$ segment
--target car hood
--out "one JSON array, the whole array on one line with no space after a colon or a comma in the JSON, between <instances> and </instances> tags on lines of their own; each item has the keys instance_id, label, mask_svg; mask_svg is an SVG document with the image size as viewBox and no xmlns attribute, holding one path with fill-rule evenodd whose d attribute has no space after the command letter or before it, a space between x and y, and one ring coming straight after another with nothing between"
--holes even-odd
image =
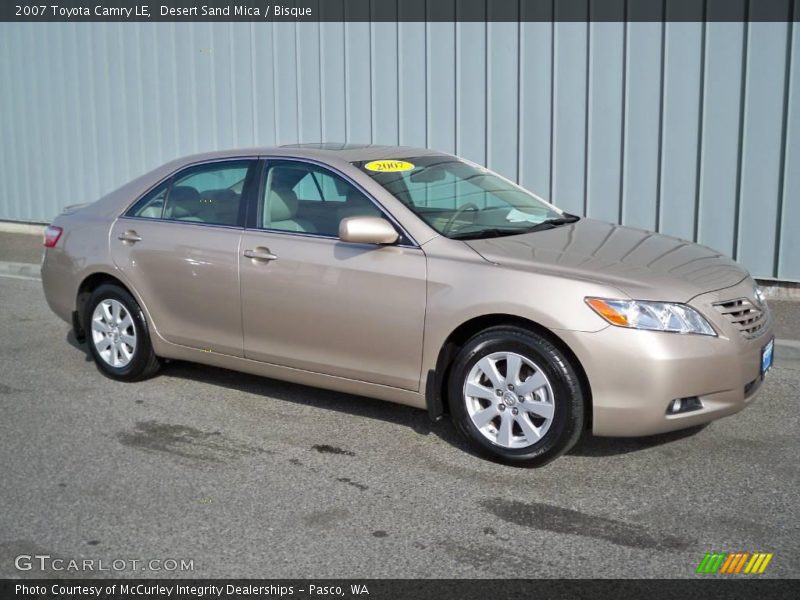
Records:
<instances>
[{"instance_id":1,"label":"car hood","mask_svg":"<svg viewBox=\"0 0 800 600\"><path fill-rule=\"evenodd\" d=\"M732 286L749 276L746 270L731 259L707 247L673 237L638 229L583 218L577 222L548 230L505 237L465 241L469 246L490 262L517 269L571 277L613 286L635 299L685 302L699 294Z\"/></svg>"}]
</instances>

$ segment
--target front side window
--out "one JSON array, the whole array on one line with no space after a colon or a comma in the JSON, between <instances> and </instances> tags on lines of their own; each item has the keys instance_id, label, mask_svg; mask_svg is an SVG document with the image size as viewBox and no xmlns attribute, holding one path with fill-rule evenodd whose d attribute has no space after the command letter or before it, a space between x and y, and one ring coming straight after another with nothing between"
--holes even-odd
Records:
<instances>
[{"instance_id":1,"label":"front side window","mask_svg":"<svg viewBox=\"0 0 800 600\"><path fill-rule=\"evenodd\" d=\"M339 223L343 218L355 216L382 216L380 210L361 192L354 186L339 176L321 167L308 163L287 160L271 162L266 170L260 214L260 226L265 229L315 234L338 237Z\"/></svg>"},{"instance_id":2,"label":"front side window","mask_svg":"<svg viewBox=\"0 0 800 600\"><path fill-rule=\"evenodd\" d=\"M438 232L449 237L465 239L515 234L552 226L578 219L560 211L529 192L486 169L455 157L443 154L377 161L361 161L354 164L380 184Z\"/></svg>"}]
</instances>

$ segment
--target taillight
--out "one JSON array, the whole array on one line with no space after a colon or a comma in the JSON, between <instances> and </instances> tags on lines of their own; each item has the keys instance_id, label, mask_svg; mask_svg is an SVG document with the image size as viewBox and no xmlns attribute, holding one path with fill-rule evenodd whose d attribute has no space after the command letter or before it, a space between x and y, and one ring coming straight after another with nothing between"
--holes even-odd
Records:
<instances>
[{"instance_id":1,"label":"taillight","mask_svg":"<svg viewBox=\"0 0 800 600\"><path fill-rule=\"evenodd\" d=\"M51 225L45 229L44 234L44 246L48 248L55 247L61 236L63 232L63 228Z\"/></svg>"}]
</instances>

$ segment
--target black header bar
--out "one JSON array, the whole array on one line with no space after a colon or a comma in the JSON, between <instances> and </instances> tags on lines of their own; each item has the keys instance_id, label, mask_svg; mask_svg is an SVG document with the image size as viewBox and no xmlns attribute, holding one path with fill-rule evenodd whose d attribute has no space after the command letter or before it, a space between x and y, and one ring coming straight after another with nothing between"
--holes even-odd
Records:
<instances>
[{"instance_id":1,"label":"black header bar","mask_svg":"<svg viewBox=\"0 0 800 600\"><path fill-rule=\"evenodd\" d=\"M800 0L291 0L275 3L269 0L104 0L3 0L0 4L0 22L69 22L80 21L151 22L230 21L253 22L273 21L302 22L348 21L353 22L517 22L554 21L571 22L606 22L717 21L786 22L800 20Z\"/></svg>"}]
</instances>

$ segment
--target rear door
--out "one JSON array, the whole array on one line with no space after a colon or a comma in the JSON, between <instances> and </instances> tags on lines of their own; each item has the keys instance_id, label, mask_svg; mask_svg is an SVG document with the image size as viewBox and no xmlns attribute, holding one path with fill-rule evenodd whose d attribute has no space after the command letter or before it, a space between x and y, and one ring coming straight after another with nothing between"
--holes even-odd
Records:
<instances>
[{"instance_id":1,"label":"rear door","mask_svg":"<svg viewBox=\"0 0 800 600\"><path fill-rule=\"evenodd\" d=\"M426 297L426 259L422 250L405 237L398 244L386 246L348 243L337 239L340 218L363 215L384 217L384 213L357 186L323 166L300 161L277 160L269 162L256 198L257 216L243 235L241 249L242 302L246 357L259 361L410 390L419 388Z\"/></svg>"},{"instance_id":2,"label":"rear door","mask_svg":"<svg viewBox=\"0 0 800 600\"><path fill-rule=\"evenodd\" d=\"M239 251L250 183L256 160L239 159L206 163L184 169L146 195L113 225L110 242L114 261L139 294L151 314L154 327L163 338L172 343L235 356L243 356L243 339L240 304L239 269Z\"/></svg>"}]
</instances>

